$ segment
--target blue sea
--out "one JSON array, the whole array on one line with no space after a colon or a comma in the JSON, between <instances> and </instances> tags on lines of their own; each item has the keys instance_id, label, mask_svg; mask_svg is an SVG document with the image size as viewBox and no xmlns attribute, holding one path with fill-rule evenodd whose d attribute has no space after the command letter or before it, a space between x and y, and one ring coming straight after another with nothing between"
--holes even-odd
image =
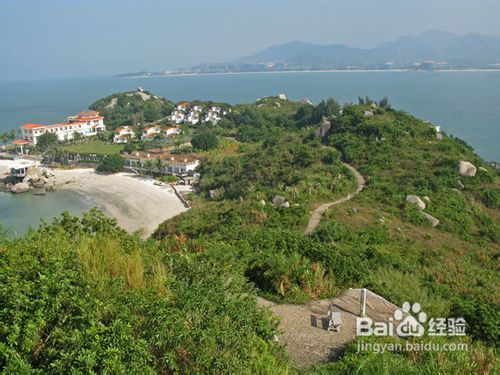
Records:
<instances>
[{"instance_id":1,"label":"blue sea","mask_svg":"<svg viewBox=\"0 0 500 375\"><path fill-rule=\"evenodd\" d=\"M111 78L107 77L30 81L14 81L0 82L0 131L16 128L26 122L52 123L64 120L66 116L88 108L95 100L116 92L133 90L140 86L147 90L175 101L196 99L221 101L233 104L251 102L262 97L284 93L292 100L307 98L316 103L325 98L334 97L340 102L356 102L359 96L377 99L387 96L395 108L401 109L441 126L444 131L459 137L471 144L484 159L500 161L500 109L498 105L498 95L500 91L500 72L491 71L463 72L329 72L244 74L177 76L146 78ZM12 198L0 193L0 224L20 231L27 226L19 222L21 200L14 202ZM74 196L75 200L59 205L56 211L64 208L78 212L86 206ZM36 218L45 216L47 206L34 207Z\"/></svg>"}]
</instances>

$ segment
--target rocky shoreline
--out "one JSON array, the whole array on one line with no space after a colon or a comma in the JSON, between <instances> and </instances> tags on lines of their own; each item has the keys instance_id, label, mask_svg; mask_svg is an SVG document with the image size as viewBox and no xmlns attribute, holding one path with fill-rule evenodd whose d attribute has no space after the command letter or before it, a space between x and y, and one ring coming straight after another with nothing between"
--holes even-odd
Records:
<instances>
[{"instance_id":1,"label":"rocky shoreline","mask_svg":"<svg viewBox=\"0 0 500 375\"><path fill-rule=\"evenodd\" d=\"M0 188L5 192L9 192L15 194L25 193L31 191L37 195L44 195L48 191L54 191L56 183L55 175L47 169L35 166L28 169L25 177L23 178L12 176L7 176L0 183Z\"/></svg>"}]
</instances>

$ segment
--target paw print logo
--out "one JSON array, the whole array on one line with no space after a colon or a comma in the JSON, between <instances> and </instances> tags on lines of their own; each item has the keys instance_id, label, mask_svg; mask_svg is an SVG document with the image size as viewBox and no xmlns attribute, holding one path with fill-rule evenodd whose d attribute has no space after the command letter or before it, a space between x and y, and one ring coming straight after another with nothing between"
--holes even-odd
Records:
<instances>
[{"instance_id":1,"label":"paw print logo","mask_svg":"<svg viewBox=\"0 0 500 375\"><path fill-rule=\"evenodd\" d=\"M394 312L394 316L395 324L397 323L396 332L399 337L408 337L412 336L419 337L423 336L425 329L423 325L427 320L427 315L425 312L421 311L421 307L419 303L415 303L412 305L408 302L404 302L402 308L398 309Z\"/></svg>"}]
</instances>

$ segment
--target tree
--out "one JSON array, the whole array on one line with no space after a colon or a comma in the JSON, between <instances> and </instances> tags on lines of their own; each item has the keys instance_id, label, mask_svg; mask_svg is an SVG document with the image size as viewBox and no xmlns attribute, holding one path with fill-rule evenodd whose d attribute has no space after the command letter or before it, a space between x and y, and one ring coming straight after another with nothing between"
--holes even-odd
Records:
<instances>
[{"instance_id":1,"label":"tree","mask_svg":"<svg viewBox=\"0 0 500 375\"><path fill-rule=\"evenodd\" d=\"M125 160L119 155L115 154L116 155L105 156L100 165L97 167L97 171L102 172L116 173L121 171L123 168Z\"/></svg>"},{"instance_id":2,"label":"tree","mask_svg":"<svg viewBox=\"0 0 500 375\"><path fill-rule=\"evenodd\" d=\"M380 107L385 109L389 109L391 108L391 104L388 98L386 97L385 97L380 100L379 105Z\"/></svg>"},{"instance_id":3,"label":"tree","mask_svg":"<svg viewBox=\"0 0 500 375\"><path fill-rule=\"evenodd\" d=\"M197 135L192 138L191 143L195 149L205 151L216 148L218 145L218 140L216 136L214 134L210 133L202 133Z\"/></svg>"},{"instance_id":4,"label":"tree","mask_svg":"<svg viewBox=\"0 0 500 375\"><path fill-rule=\"evenodd\" d=\"M38 137L37 144L37 149L42 152L45 152L53 149L58 145L59 141L58 137L55 133L51 133L47 132Z\"/></svg>"},{"instance_id":5,"label":"tree","mask_svg":"<svg viewBox=\"0 0 500 375\"><path fill-rule=\"evenodd\" d=\"M84 136L82 134L78 132L74 132L73 135L73 140L75 141L79 141L84 139Z\"/></svg>"}]
</instances>

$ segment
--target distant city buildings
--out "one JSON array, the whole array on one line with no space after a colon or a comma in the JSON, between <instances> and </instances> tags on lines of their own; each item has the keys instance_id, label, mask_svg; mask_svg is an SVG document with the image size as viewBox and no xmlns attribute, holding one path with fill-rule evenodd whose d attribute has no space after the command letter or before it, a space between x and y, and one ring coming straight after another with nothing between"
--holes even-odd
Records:
<instances>
[{"instance_id":1,"label":"distant city buildings","mask_svg":"<svg viewBox=\"0 0 500 375\"><path fill-rule=\"evenodd\" d=\"M36 145L39 137L46 133L55 133L60 141L68 141L73 139L77 133L84 137L93 136L100 132L104 132L106 128L104 124L104 117L100 116L99 112L93 111L85 111L68 117L66 122L51 125L47 125L35 123L28 123L21 126L20 128L22 140L29 142L31 144Z\"/></svg>"}]
</instances>

